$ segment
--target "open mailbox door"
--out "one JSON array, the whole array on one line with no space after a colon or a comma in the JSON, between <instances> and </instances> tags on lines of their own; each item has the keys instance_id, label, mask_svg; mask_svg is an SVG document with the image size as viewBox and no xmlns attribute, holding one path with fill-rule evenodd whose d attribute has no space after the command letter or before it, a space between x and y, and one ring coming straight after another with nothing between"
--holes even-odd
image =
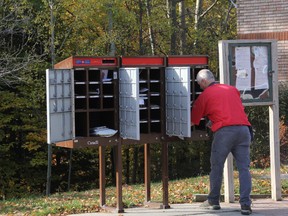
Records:
<instances>
[{"instance_id":1,"label":"open mailbox door","mask_svg":"<svg viewBox=\"0 0 288 216\"><path fill-rule=\"evenodd\" d=\"M46 94L47 108L47 143L50 144L62 141L68 140L72 140L74 135L73 116L73 91L73 70L69 69L46 69Z\"/></svg>"},{"instance_id":2,"label":"open mailbox door","mask_svg":"<svg viewBox=\"0 0 288 216\"><path fill-rule=\"evenodd\" d=\"M169 136L177 136L181 138L187 137L191 137L191 124L190 120L191 113L190 106L191 102L190 95L191 90L190 83L190 67L167 67L165 70L165 86L166 108L166 134Z\"/></svg>"},{"instance_id":3,"label":"open mailbox door","mask_svg":"<svg viewBox=\"0 0 288 216\"><path fill-rule=\"evenodd\" d=\"M119 121L120 135L123 139L127 139L140 140L140 127L139 104L139 68L120 68L119 71Z\"/></svg>"}]
</instances>

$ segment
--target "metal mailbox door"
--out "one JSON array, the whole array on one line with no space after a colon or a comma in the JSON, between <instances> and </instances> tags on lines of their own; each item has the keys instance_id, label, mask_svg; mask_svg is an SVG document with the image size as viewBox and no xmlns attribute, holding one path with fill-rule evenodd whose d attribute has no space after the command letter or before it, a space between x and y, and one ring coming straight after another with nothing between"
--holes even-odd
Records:
<instances>
[{"instance_id":1,"label":"metal mailbox door","mask_svg":"<svg viewBox=\"0 0 288 216\"><path fill-rule=\"evenodd\" d=\"M73 119L73 83L73 70L67 69L46 69L46 80L47 114L47 143L49 144L72 139L74 134Z\"/></svg>"},{"instance_id":2,"label":"metal mailbox door","mask_svg":"<svg viewBox=\"0 0 288 216\"><path fill-rule=\"evenodd\" d=\"M190 103L191 105L190 92L190 67L167 67L165 70L165 87L166 109L166 134L170 136L177 136L181 138L186 137L191 137L191 122L190 118L191 112Z\"/></svg>"},{"instance_id":3,"label":"metal mailbox door","mask_svg":"<svg viewBox=\"0 0 288 216\"><path fill-rule=\"evenodd\" d=\"M140 128L139 105L139 68L120 68L119 71L119 121L120 135L123 139L127 139L140 140Z\"/></svg>"}]
</instances>

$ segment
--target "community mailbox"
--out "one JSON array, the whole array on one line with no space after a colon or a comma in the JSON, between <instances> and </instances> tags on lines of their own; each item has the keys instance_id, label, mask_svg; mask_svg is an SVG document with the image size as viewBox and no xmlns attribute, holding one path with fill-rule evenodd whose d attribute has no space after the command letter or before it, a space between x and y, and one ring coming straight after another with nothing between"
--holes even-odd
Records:
<instances>
[{"instance_id":1,"label":"community mailbox","mask_svg":"<svg viewBox=\"0 0 288 216\"><path fill-rule=\"evenodd\" d=\"M191 104L201 92L200 88L195 79L199 70L208 67L208 56L171 56L165 57L151 56L129 57L100 57L72 56L56 64L54 68L46 71L47 105L47 144L55 144L60 147L77 148L104 145L115 145L122 140L124 144L151 143L167 142L174 139L200 140L208 138L204 119L199 127L191 126L190 120Z\"/></svg>"}]
</instances>

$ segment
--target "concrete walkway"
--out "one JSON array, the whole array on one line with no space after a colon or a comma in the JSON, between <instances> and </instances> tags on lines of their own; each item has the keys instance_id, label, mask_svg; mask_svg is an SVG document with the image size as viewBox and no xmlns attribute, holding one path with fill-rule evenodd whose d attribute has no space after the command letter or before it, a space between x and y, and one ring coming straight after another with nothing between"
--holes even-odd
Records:
<instances>
[{"instance_id":1,"label":"concrete walkway","mask_svg":"<svg viewBox=\"0 0 288 216\"><path fill-rule=\"evenodd\" d=\"M218 215L229 216L241 215L239 203L221 203L221 210L212 210L202 209L199 207L201 203L193 203L191 204L171 204L169 209L149 208L142 207L136 208L130 208L124 209L125 213L115 213L111 212L107 213L97 213L75 214L72 216L133 216L187 216L191 215L191 216L195 215L216 216ZM257 199L253 200L252 212L253 211L252 215L259 216L288 216L288 199L285 198L281 201L274 201L270 199Z\"/></svg>"}]
</instances>

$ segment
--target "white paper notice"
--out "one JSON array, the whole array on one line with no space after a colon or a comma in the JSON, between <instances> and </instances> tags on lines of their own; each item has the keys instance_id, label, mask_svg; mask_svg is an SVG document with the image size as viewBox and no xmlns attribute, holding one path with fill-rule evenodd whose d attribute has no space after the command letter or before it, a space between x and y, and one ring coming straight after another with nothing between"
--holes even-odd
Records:
<instances>
[{"instance_id":1,"label":"white paper notice","mask_svg":"<svg viewBox=\"0 0 288 216\"><path fill-rule=\"evenodd\" d=\"M255 89L267 89L269 88L268 79L268 51L266 46L255 46L251 48L255 56L255 61L254 59L253 65L255 69Z\"/></svg>"},{"instance_id":2,"label":"white paper notice","mask_svg":"<svg viewBox=\"0 0 288 216\"><path fill-rule=\"evenodd\" d=\"M251 63L250 65L251 60L250 47L236 47L235 50L235 57L236 75L236 87L238 90L247 91L251 90Z\"/></svg>"}]
</instances>

